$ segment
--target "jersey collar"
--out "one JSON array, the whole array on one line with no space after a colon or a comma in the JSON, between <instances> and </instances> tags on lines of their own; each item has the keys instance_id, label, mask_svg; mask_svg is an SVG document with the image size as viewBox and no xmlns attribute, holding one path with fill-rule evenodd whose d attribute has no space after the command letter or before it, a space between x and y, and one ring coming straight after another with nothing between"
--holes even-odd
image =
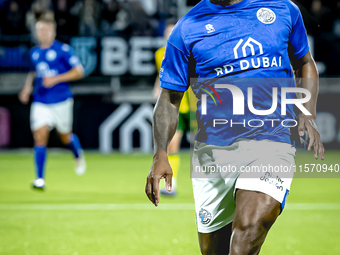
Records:
<instances>
[{"instance_id":1,"label":"jersey collar","mask_svg":"<svg viewBox=\"0 0 340 255\"><path fill-rule=\"evenodd\" d=\"M209 1L211 0L205 0L208 6L209 7L213 10L218 11L227 11L227 12L239 9L247 5L252 1L250 0L242 0L241 2L231 5L223 7L224 6L214 4Z\"/></svg>"}]
</instances>

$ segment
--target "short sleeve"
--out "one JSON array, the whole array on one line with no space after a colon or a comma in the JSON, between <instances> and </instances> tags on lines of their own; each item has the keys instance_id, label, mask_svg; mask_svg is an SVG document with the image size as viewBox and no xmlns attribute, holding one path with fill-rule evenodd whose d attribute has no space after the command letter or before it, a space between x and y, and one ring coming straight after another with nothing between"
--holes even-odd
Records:
<instances>
[{"instance_id":1,"label":"short sleeve","mask_svg":"<svg viewBox=\"0 0 340 255\"><path fill-rule=\"evenodd\" d=\"M180 91L184 92L188 89L189 85L189 60L190 54L187 49L183 41L180 28L182 23L178 23L174 28L169 38L167 45L166 50L159 75L161 83L161 87L171 90Z\"/></svg>"},{"instance_id":2,"label":"short sleeve","mask_svg":"<svg viewBox=\"0 0 340 255\"><path fill-rule=\"evenodd\" d=\"M303 19L300 11L296 5L290 2L288 6L290 10L292 22L292 29L289 40L290 53L294 55L297 59L301 58L306 55L309 50L309 46L307 34L303 21Z\"/></svg>"},{"instance_id":3,"label":"short sleeve","mask_svg":"<svg viewBox=\"0 0 340 255\"><path fill-rule=\"evenodd\" d=\"M71 69L80 65L81 65L79 58L77 56L72 48L68 45L67 44L63 44L61 48L63 53L62 55L64 63L67 68L67 70L71 70Z\"/></svg>"}]
</instances>

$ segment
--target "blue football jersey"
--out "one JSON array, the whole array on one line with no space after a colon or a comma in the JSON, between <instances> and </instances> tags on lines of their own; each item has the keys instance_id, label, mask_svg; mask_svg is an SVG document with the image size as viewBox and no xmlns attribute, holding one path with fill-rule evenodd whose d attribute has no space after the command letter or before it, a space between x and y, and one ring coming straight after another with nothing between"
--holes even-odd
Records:
<instances>
[{"instance_id":1,"label":"blue football jersey","mask_svg":"<svg viewBox=\"0 0 340 255\"><path fill-rule=\"evenodd\" d=\"M30 66L30 71L35 71L36 75L33 94L33 101L47 104L51 104L61 102L67 99L73 97L68 82L65 82L57 84L51 88L46 88L42 85L42 81L44 77L55 76L62 74L69 71L74 67L80 65L80 61L73 51L69 45L55 41L50 48L43 49L38 46L31 49L30 54L31 65Z\"/></svg>"},{"instance_id":2,"label":"blue football jersey","mask_svg":"<svg viewBox=\"0 0 340 255\"><path fill-rule=\"evenodd\" d=\"M198 100L197 111L198 131L196 135L196 140L210 144L221 146L228 146L240 138L260 140L267 139L280 142L290 143L290 127L297 123L289 124L295 117L292 104L287 104L286 115L281 115L281 89L287 87L295 87L291 65L290 58L298 59L306 55L309 50L308 40L301 14L297 6L289 0L244 0L236 4L224 7L213 4L208 0L202 0L178 22L170 35L160 72L161 88L178 91L186 91L190 83L190 78L198 77L191 87ZM233 109L233 95L230 90L216 84L230 84L237 87L244 94L244 114L234 114L237 109ZM257 110L267 110L271 108L275 92L278 99L276 110L268 115L258 115L249 110L248 105L249 88L252 89L253 106ZM206 95L206 106L203 112L202 94ZM295 97L295 93L286 93L287 100ZM214 125L219 118L219 125Z\"/></svg>"}]
</instances>

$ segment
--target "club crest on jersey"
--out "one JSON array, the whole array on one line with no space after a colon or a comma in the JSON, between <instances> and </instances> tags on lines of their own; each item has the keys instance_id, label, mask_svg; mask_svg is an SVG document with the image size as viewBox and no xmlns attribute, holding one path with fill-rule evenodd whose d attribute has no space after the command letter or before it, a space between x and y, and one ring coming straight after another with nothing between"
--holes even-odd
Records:
<instances>
[{"instance_id":1,"label":"club crest on jersey","mask_svg":"<svg viewBox=\"0 0 340 255\"><path fill-rule=\"evenodd\" d=\"M215 31L215 30L212 24L208 24L204 27L207 29L207 33L211 33Z\"/></svg>"},{"instance_id":2,"label":"club crest on jersey","mask_svg":"<svg viewBox=\"0 0 340 255\"><path fill-rule=\"evenodd\" d=\"M212 216L210 212L205 209L201 208L201 210L199 212L199 216L201 223L205 225L210 223L212 218Z\"/></svg>"},{"instance_id":3,"label":"club crest on jersey","mask_svg":"<svg viewBox=\"0 0 340 255\"><path fill-rule=\"evenodd\" d=\"M46 59L49 61L53 61L56 57L57 54L56 51L52 50L48 50L50 51L47 51L46 55Z\"/></svg>"},{"instance_id":4,"label":"club crest on jersey","mask_svg":"<svg viewBox=\"0 0 340 255\"><path fill-rule=\"evenodd\" d=\"M274 23L276 19L276 14L270 9L266 8L262 8L257 11L257 17L259 20L260 21L265 24L270 24Z\"/></svg>"}]
</instances>

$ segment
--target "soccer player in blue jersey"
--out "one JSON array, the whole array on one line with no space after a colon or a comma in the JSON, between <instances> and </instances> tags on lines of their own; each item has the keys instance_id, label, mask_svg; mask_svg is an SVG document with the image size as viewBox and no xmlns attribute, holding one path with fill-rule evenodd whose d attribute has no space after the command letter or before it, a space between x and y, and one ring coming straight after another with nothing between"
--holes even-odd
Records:
<instances>
[{"instance_id":1,"label":"soccer player in blue jersey","mask_svg":"<svg viewBox=\"0 0 340 255\"><path fill-rule=\"evenodd\" d=\"M284 208L292 180L293 171L275 173L264 171L249 177L242 169L262 166L285 169L294 165L295 149L291 143L291 126L284 124L287 119L291 122L296 121L292 105L287 105L287 98L291 102L304 102L297 105L302 112L296 124L301 137L307 131L310 138L308 150L314 149L314 157L324 159L324 148L315 124L318 89L318 74L315 63L310 52L304 24L298 7L289 0L202 0L177 23L169 38L160 73L162 91L155 107L153 128L155 148L152 167L148 176L145 191L149 199L157 207L159 203L159 180L165 178L167 187L170 191L172 172L167 156L169 143L175 133L178 120L178 110L184 93L190 85L198 100L197 107L198 130L192 158L192 177L199 241L202 254L258 254L269 230ZM294 98L295 94L286 91L302 91L306 96L300 101ZM295 88L294 73L296 78L302 78L301 88ZM225 166L226 173L215 172L215 170ZM188 83L191 77L199 77L193 84ZM197 169L214 169L196 174ZM228 166L233 168L228 171Z\"/></svg>"},{"instance_id":2,"label":"soccer player in blue jersey","mask_svg":"<svg viewBox=\"0 0 340 255\"><path fill-rule=\"evenodd\" d=\"M32 92L33 94L33 102L31 106L30 119L31 129L33 133L34 141L34 162L36 178L33 184L34 189L41 190L45 190L45 165L47 157L47 152L46 147L50 130L55 127L63 143L71 150L75 157L76 171L78 175L84 174L86 167L83 151L77 136L72 133L73 115L73 99L68 82L74 80L81 78L83 75L83 68L74 52L69 45L55 41L56 27L55 21L44 18L36 22L36 29L39 42L39 46L32 48L30 52L30 58L31 64L30 71L27 77L24 88L19 95L19 100L26 105Z\"/></svg>"}]
</instances>

